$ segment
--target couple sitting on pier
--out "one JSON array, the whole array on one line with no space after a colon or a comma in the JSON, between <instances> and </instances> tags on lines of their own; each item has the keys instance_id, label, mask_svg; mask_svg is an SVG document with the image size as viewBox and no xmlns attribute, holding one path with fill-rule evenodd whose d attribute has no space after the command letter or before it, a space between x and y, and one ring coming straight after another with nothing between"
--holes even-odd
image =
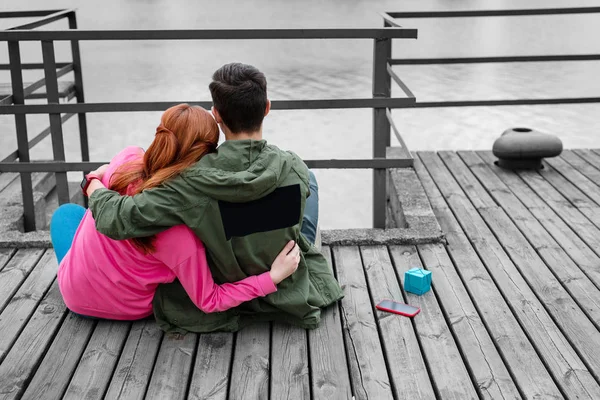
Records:
<instances>
[{"instance_id":1,"label":"couple sitting on pier","mask_svg":"<svg viewBox=\"0 0 600 400\"><path fill-rule=\"evenodd\" d=\"M142 319L154 314L161 328L167 331L235 331L252 322L278 320L313 329L320 321L321 309L339 300L344 295L326 260L314 245L318 215L318 189L314 175L297 155L267 144L262 138L262 123L270 108L264 75L254 67L238 63L225 65L214 73L210 89L213 101L212 114L200 107L181 104L170 108L163 114L154 139L147 151L134 147L126 148L105 165L85 177L82 188L89 197L89 211L71 203L58 208L51 221L51 236L59 262L58 283L66 305L72 311L85 317L125 320ZM217 148L220 125L227 140Z\"/></svg>"}]
</instances>

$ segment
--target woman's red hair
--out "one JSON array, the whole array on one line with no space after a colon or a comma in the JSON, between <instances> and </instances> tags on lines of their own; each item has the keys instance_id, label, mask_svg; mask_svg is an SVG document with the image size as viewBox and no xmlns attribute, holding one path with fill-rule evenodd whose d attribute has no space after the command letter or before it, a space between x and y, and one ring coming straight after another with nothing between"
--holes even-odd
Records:
<instances>
[{"instance_id":1,"label":"woman's red hair","mask_svg":"<svg viewBox=\"0 0 600 400\"><path fill-rule=\"evenodd\" d=\"M142 160L125 164L119 167L111 177L109 188L125 195L135 195L147 189L153 188L174 177L198 161L204 155L216 149L219 137L219 129L212 115L202 107L185 104L181 104L167 109L161 117L161 124L157 127L155 138L145 153ZM155 251L153 243L155 236L131 239L133 244L145 253L150 253Z\"/></svg>"}]
</instances>

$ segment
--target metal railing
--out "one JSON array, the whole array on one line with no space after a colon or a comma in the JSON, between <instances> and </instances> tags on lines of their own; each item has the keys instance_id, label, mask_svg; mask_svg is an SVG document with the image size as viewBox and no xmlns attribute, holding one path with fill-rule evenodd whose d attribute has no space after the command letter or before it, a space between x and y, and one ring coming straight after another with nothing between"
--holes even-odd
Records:
<instances>
[{"instance_id":1,"label":"metal railing","mask_svg":"<svg viewBox=\"0 0 600 400\"><path fill-rule=\"evenodd\" d=\"M78 102L84 102L83 82L81 70L80 50L78 41L71 41L71 50L72 62L54 63L54 49L42 42L44 63L21 63L19 40L7 40L9 64L0 64L0 70L10 70L12 94L0 99L0 108L7 108L25 106L25 100L37 90L45 86L48 103L59 103L58 84L59 78L73 71L74 77L73 88L66 97L67 101L75 97ZM18 149L0 161L1 165L11 165L18 158L20 166L31 163L29 150L51 134L54 160L66 160L61 125L76 114L68 113L64 115L49 115L50 126L43 130L29 141L26 113L20 114L14 113ZM35 21L10 27L6 32L26 32L62 19L67 19L69 29L78 29L75 9L61 10L31 11L0 12L0 18L26 18L37 17ZM29 231L35 230L35 217L33 187L30 173L18 171L20 175L24 214L24 230ZM80 113L78 118L82 160L89 161L86 114ZM69 201L68 186L66 173L58 173L56 177L59 200L61 204ZM45 77L24 87L23 70L35 70L43 68ZM1 167L0 172L8 172Z\"/></svg>"},{"instance_id":2,"label":"metal railing","mask_svg":"<svg viewBox=\"0 0 600 400\"><path fill-rule=\"evenodd\" d=\"M81 72L79 66L79 41L148 40L238 40L259 39L263 40L324 39L374 39L373 94L370 98L299 100L272 101L272 110L352 108L372 108L374 117L373 136L373 159L305 160L309 168L361 168L374 169L373 196L373 226L384 229L387 203L386 168L412 167L412 157L406 148L401 158L386 159L386 149L390 144L390 109L409 106L415 102L414 96L390 98L390 77L386 62L391 56L391 39L417 39L417 29L409 29L385 27L372 29L322 29L194 30L135 30L101 31L71 30L57 31L10 30L0 32L0 41L8 42L13 93L10 99L0 99L0 114L15 115L19 150L0 163L0 172L19 172L22 178L25 230L35 229L30 172L55 172L57 177L57 190L60 203L67 202L69 197L66 171L91 171L105 162L89 162L85 114L99 112L120 112L163 111L173 105L184 102L209 108L210 102L185 100L173 102L85 103L81 86L81 96L77 96L77 103L59 104L57 79L72 70ZM45 78L24 89L20 70L40 66L40 64L21 64L18 44L27 41L41 41ZM71 116L76 114L83 118L82 153L82 162L65 162L62 123ZM30 162L29 157L29 147L38 143L49 132L52 137L54 161L46 162ZM25 119L26 114L49 114L51 127L27 143L27 129ZM54 49L54 41L70 41L77 51L73 51L73 63L56 63ZM24 104L26 95L42 85L46 86L48 104ZM74 11L47 11L43 18L47 20L55 20L63 13L74 16ZM41 20L19 28L40 26Z\"/></svg>"}]
</instances>

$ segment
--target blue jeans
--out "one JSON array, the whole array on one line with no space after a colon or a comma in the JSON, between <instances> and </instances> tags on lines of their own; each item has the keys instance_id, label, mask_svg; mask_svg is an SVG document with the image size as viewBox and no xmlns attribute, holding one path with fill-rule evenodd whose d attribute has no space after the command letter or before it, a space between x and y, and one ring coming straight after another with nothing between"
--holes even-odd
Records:
<instances>
[{"instance_id":1,"label":"blue jeans","mask_svg":"<svg viewBox=\"0 0 600 400\"><path fill-rule=\"evenodd\" d=\"M59 264L70 248L76 231L85 213L85 208L75 204L64 204L57 209L52 216L50 224L50 234L57 259ZM318 208L319 197L318 194L318 185L314 174L309 170L309 179L310 195L306 201L301 232L307 240L314 244L316 236L319 215Z\"/></svg>"},{"instance_id":2,"label":"blue jeans","mask_svg":"<svg viewBox=\"0 0 600 400\"><path fill-rule=\"evenodd\" d=\"M310 195L306 200L306 201L301 232L305 237L308 240L313 244L315 243L319 214L318 206L319 201L318 186L314 173L309 170L309 181Z\"/></svg>"}]
</instances>

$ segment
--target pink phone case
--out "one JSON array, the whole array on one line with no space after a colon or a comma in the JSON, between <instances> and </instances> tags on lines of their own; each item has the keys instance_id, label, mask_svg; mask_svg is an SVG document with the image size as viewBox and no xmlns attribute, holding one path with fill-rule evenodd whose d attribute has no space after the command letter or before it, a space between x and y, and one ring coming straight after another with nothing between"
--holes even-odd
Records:
<instances>
[{"instance_id":1,"label":"pink phone case","mask_svg":"<svg viewBox=\"0 0 600 400\"><path fill-rule=\"evenodd\" d=\"M420 312L420 308L408 305L408 304L398 302L393 300L385 299L375 306L379 310L388 312L392 313L409 317L413 317L416 315ZM399 304L416 308L416 311L413 313L408 313L384 307L380 305L380 304L385 301L389 301L393 303Z\"/></svg>"}]
</instances>

